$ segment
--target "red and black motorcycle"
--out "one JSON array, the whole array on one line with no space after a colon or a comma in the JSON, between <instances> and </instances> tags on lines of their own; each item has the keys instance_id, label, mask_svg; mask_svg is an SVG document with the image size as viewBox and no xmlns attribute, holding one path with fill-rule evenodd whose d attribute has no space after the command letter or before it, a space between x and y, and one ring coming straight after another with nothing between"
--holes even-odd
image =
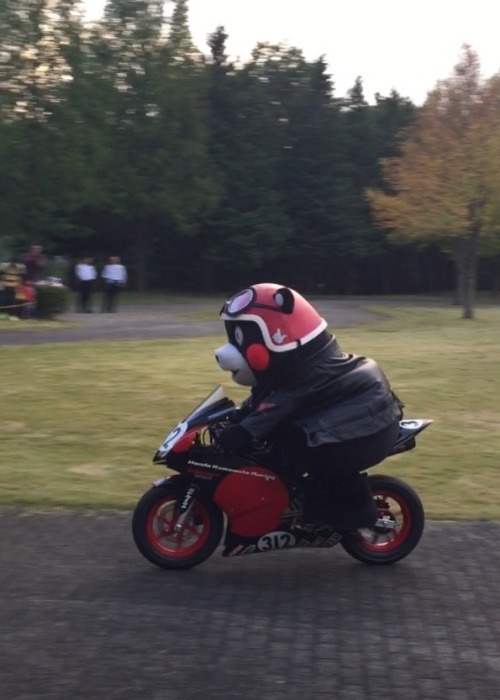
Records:
<instances>
[{"instance_id":1,"label":"red and black motorcycle","mask_svg":"<svg viewBox=\"0 0 500 700\"><path fill-rule=\"evenodd\" d=\"M132 528L135 544L144 557L157 566L167 569L186 569L198 565L212 555L225 533L222 553L224 557L296 547L319 548L331 547L338 543L353 557L364 563L382 565L392 564L406 557L419 542L424 528L424 511L419 497L411 487L398 478L380 475L367 476L380 515L374 526L350 532L337 532L333 527L304 521L303 500L306 487L310 490L310 475L291 476L280 472L270 444L258 444L251 453L241 456L227 454L217 446L217 432L235 409L235 403L225 396L222 387L217 387L198 407L169 433L153 458L154 463L163 464L176 473L157 480L138 502L133 515ZM400 421L400 434L392 454L400 453L415 447L415 437L433 421L425 419Z\"/></svg>"}]
</instances>

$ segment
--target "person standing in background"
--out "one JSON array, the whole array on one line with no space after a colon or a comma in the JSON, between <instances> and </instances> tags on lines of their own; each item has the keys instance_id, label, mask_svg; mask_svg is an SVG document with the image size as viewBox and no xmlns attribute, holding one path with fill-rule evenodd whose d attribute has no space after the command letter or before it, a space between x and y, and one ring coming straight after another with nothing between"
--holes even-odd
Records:
<instances>
[{"instance_id":1,"label":"person standing in background","mask_svg":"<svg viewBox=\"0 0 500 700\"><path fill-rule=\"evenodd\" d=\"M37 290L36 285L29 281L25 281L18 290L18 297L21 302L20 317L24 319L31 319L36 316L36 312Z\"/></svg>"},{"instance_id":2,"label":"person standing in background","mask_svg":"<svg viewBox=\"0 0 500 700\"><path fill-rule=\"evenodd\" d=\"M0 271L3 289L2 309L8 316L12 320L19 320L21 313L22 303L19 299L19 291L23 285L26 272L26 268L24 264L20 262L19 257L13 257L10 262L2 265Z\"/></svg>"},{"instance_id":3,"label":"person standing in background","mask_svg":"<svg viewBox=\"0 0 500 700\"><path fill-rule=\"evenodd\" d=\"M77 311L81 312L90 313L92 312L92 299L93 283L97 276L92 257L86 257L75 267L75 274L78 285L78 290Z\"/></svg>"},{"instance_id":4,"label":"person standing in background","mask_svg":"<svg viewBox=\"0 0 500 700\"><path fill-rule=\"evenodd\" d=\"M121 288L124 287L127 281L127 272L125 267L121 262L120 258L116 256L112 256L104 268L101 275L104 281L104 289L101 312L115 312L117 307L118 295Z\"/></svg>"},{"instance_id":5,"label":"person standing in background","mask_svg":"<svg viewBox=\"0 0 500 700\"><path fill-rule=\"evenodd\" d=\"M40 244L35 244L30 247L29 252L24 255L22 261L26 269L25 278L26 282L32 283L34 284L39 281L47 265L47 260L43 254L43 248Z\"/></svg>"}]
</instances>

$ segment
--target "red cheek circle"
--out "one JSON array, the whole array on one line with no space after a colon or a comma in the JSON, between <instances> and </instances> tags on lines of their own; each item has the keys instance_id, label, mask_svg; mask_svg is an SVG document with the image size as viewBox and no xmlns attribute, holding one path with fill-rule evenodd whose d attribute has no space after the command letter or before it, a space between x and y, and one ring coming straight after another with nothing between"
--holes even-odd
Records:
<instances>
[{"instance_id":1,"label":"red cheek circle","mask_svg":"<svg viewBox=\"0 0 500 700\"><path fill-rule=\"evenodd\" d=\"M246 358L249 365L252 370L263 371L268 368L270 361L270 353L264 345L256 344L251 344L246 351Z\"/></svg>"}]
</instances>

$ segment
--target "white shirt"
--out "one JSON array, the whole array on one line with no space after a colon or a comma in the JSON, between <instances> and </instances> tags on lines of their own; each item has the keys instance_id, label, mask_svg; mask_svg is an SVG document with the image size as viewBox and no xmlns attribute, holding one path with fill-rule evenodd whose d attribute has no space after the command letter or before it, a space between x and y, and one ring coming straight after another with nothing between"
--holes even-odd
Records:
<instances>
[{"instance_id":1,"label":"white shirt","mask_svg":"<svg viewBox=\"0 0 500 700\"><path fill-rule=\"evenodd\" d=\"M79 263L75 269L75 273L78 279L82 281L91 281L96 279L96 270L93 265L84 263Z\"/></svg>"},{"instance_id":2,"label":"white shirt","mask_svg":"<svg viewBox=\"0 0 500 700\"><path fill-rule=\"evenodd\" d=\"M122 264L107 264L104 268L102 272L102 277L108 282L113 282L123 284L127 283L127 274L125 266Z\"/></svg>"}]
</instances>

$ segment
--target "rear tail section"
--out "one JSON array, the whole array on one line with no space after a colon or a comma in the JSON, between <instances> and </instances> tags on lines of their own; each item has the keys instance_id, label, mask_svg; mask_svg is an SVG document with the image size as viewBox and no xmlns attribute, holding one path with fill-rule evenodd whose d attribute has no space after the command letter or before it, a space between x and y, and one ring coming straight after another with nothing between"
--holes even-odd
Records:
<instances>
[{"instance_id":1,"label":"rear tail section","mask_svg":"<svg viewBox=\"0 0 500 700\"><path fill-rule=\"evenodd\" d=\"M398 438L391 454L396 454L413 449L416 445L415 437L434 421L430 419L409 419L400 421L400 428Z\"/></svg>"}]
</instances>

